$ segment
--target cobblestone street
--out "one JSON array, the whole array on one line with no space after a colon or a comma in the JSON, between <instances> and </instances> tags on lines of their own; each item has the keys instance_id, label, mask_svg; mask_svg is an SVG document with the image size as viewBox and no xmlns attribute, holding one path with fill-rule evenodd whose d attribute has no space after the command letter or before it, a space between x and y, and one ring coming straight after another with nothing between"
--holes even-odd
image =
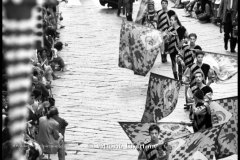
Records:
<instances>
[{"instance_id":1,"label":"cobblestone street","mask_svg":"<svg viewBox=\"0 0 240 160\"><path fill-rule=\"evenodd\" d=\"M118 18L116 14L117 10L101 6L98 0L69 0L68 4L63 3L59 6L63 16L63 21L60 23L66 27L60 30L60 41L69 44L59 53L67 65L67 71L57 73L61 78L53 82L53 94L56 101L56 105L59 109L60 116L67 120L69 124L66 130L65 136L67 157L66 155L66 160L129 160L137 159L138 153L133 147L131 142L121 127L118 122L123 121L136 122L141 120L145 106L146 97L149 78L149 72L145 77L134 75L132 70L118 68L120 30L123 16ZM182 23L187 28L188 33L195 32L198 36L197 43L206 51L237 55L232 53L226 52L223 45L223 34L219 33L219 28L211 23L207 24L201 24L195 19L184 17L184 9L175 9ZM222 84L211 84L214 92L213 99L235 96L237 95L237 74L233 78ZM189 122L188 113L183 108L184 100L184 87L181 87L177 106L171 115L161 120L171 122ZM159 56L150 72L152 72L173 78L171 67L170 57L168 55L168 63L162 64ZM133 11L133 19L135 19L141 1L135 1ZM155 7L160 10L160 2ZM169 2L169 8L173 6L173 2ZM55 155L51 159L58 159Z\"/></svg>"}]
</instances>

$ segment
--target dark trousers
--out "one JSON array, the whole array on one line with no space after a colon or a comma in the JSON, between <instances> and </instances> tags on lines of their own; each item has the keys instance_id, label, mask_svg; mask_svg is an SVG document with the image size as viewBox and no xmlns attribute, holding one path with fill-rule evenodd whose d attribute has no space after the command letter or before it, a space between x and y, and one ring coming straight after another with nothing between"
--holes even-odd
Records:
<instances>
[{"instance_id":1,"label":"dark trousers","mask_svg":"<svg viewBox=\"0 0 240 160\"><path fill-rule=\"evenodd\" d=\"M226 51L227 49L229 39L230 41L230 47L231 51L234 51L236 46L237 40L237 38L233 36L233 28L231 16L232 13L227 11L226 18L226 22L224 24L224 41Z\"/></svg>"}]
</instances>

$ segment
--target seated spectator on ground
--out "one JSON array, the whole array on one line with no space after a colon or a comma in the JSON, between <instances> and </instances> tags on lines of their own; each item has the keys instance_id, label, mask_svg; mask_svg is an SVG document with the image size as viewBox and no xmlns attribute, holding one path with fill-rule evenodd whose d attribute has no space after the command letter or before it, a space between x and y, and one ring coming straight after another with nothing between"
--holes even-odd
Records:
<instances>
[{"instance_id":1,"label":"seated spectator on ground","mask_svg":"<svg viewBox=\"0 0 240 160\"><path fill-rule=\"evenodd\" d=\"M65 64L63 59L59 56L58 52L62 50L63 46L63 43L62 42L58 42L54 45L54 49L52 49L52 53L51 66L53 69L53 70L64 71L65 67Z\"/></svg>"},{"instance_id":2,"label":"seated spectator on ground","mask_svg":"<svg viewBox=\"0 0 240 160\"><path fill-rule=\"evenodd\" d=\"M209 0L200 0L200 4L196 11L195 12L198 20L204 22L210 22L211 20L212 11L211 6L212 8L211 1Z\"/></svg>"}]
</instances>

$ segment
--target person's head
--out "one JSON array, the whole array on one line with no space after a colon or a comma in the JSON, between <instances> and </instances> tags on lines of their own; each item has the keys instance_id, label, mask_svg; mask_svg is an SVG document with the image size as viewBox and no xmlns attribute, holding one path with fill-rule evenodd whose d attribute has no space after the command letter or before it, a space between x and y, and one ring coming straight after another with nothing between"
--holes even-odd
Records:
<instances>
[{"instance_id":1,"label":"person's head","mask_svg":"<svg viewBox=\"0 0 240 160\"><path fill-rule=\"evenodd\" d=\"M198 102L202 102L204 99L204 94L202 90L198 89L194 94L194 100L197 105Z\"/></svg>"},{"instance_id":2,"label":"person's head","mask_svg":"<svg viewBox=\"0 0 240 160\"><path fill-rule=\"evenodd\" d=\"M36 89L34 89L31 95L32 100L40 100L42 97L42 92L40 90Z\"/></svg>"},{"instance_id":3,"label":"person's head","mask_svg":"<svg viewBox=\"0 0 240 160\"><path fill-rule=\"evenodd\" d=\"M200 63L201 64L203 60L204 54L204 52L200 50L198 50L197 52L196 50L196 55L197 63Z\"/></svg>"},{"instance_id":4,"label":"person's head","mask_svg":"<svg viewBox=\"0 0 240 160\"><path fill-rule=\"evenodd\" d=\"M177 25L182 26L180 21L179 20L178 16L175 14L171 16L170 21L171 25L173 26Z\"/></svg>"},{"instance_id":5,"label":"person's head","mask_svg":"<svg viewBox=\"0 0 240 160\"><path fill-rule=\"evenodd\" d=\"M190 33L189 35L190 45L193 46L194 46L197 39L197 35L194 33Z\"/></svg>"},{"instance_id":6,"label":"person's head","mask_svg":"<svg viewBox=\"0 0 240 160\"><path fill-rule=\"evenodd\" d=\"M203 73L201 71L197 71L194 75L196 83L198 84L202 83L202 82L204 78Z\"/></svg>"},{"instance_id":7,"label":"person's head","mask_svg":"<svg viewBox=\"0 0 240 160\"><path fill-rule=\"evenodd\" d=\"M206 94L204 94L204 101L207 102L212 100L213 91L211 87L207 86L206 85L203 89L202 87L202 91Z\"/></svg>"},{"instance_id":8,"label":"person's head","mask_svg":"<svg viewBox=\"0 0 240 160\"><path fill-rule=\"evenodd\" d=\"M161 1L162 9L167 9L168 5L168 0L163 0Z\"/></svg>"},{"instance_id":9,"label":"person's head","mask_svg":"<svg viewBox=\"0 0 240 160\"><path fill-rule=\"evenodd\" d=\"M159 126L158 126L155 124L154 124L150 126L149 129L149 134L151 138L151 141L155 142L158 141L160 130Z\"/></svg>"},{"instance_id":10,"label":"person's head","mask_svg":"<svg viewBox=\"0 0 240 160\"><path fill-rule=\"evenodd\" d=\"M51 107L47 114L47 117L48 119L58 115L59 113L57 108L56 107L52 107L52 109Z\"/></svg>"},{"instance_id":11,"label":"person's head","mask_svg":"<svg viewBox=\"0 0 240 160\"><path fill-rule=\"evenodd\" d=\"M58 43L54 44L54 48L55 48L59 51L61 51L63 47L63 43L61 42L56 42Z\"/></svg>"},{"instance_id":12,"label":"person's head","mask_svg":"<svg viewBox=\"0 0 240 160\"><path fill-rule=\"evenodd\" d=\"M155 11L155 5L153 0L149 0L147 6L148 12L150 12L150 13Z\"/></svg>"}]
</instances>

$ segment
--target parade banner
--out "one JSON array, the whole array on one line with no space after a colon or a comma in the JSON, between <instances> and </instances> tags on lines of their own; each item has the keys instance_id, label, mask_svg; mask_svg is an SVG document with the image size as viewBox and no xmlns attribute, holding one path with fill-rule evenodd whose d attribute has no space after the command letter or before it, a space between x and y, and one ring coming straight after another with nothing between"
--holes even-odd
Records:
<instances>
[{"instance_id":1,"label":"parade banner","mask_svg":"<svg viewBox=\"0 0 240 160\"><path fill-rule=\"evenodd\" d=\"M209 105L211 112L212 125L215 126L223 124L229 121L232 116L232 114L221 106L220 104L214 101L212 103L211 101Z\"/></svg>"},{"instance_id":2,"label":"parade banner","mask_svg":"<svg viewBox=\"0 0 240 160\"><path fill-rule=\"evenodd\" d=\"M150 123L132 122L119 122L119 123L127 135L138 151L140 151L140 148L141 144L150 142L150 137L148 129L152 124L156 124L156 123ZM171 139L185 136L191 134L191 133L187 127L187 125L183 123L181 124L182 123L160 122L156 125L158 125L160 129L160 134L159 139L161 144L162 144L167 140L171 140Z\"/></svg>"},{"instance_id":3,"label":"parade banner","mask_svg":"<svg viewBox=\"0 0 240 160\"><path fill-rule=\"evenodd\" d=\"M225 55L217 53L209 52L205 52L205 57L204 55L203 63L209 64L212 70L213 69L215 72L216 78L216 82L222 82L227 80L231 78L235 75L236 75L238 71L237 56L229 55Z\"/></svg>"},{"instance_id":4,"label":"parade banner","mask_svg":"<svg viewBox=\"0 0 240 160\"><path fill-rule=\"evenodd\" d=\"M187 160L198 159L201 157L204 159L209 160L214 160L215 156L215 152L217 151L216 142L217 142L217 138L221 130L221 125L212 128L200 131L193 134L188 135L182 138L171 141L168 143L170 150L169 156L168 160ZM200 157L196 157L199 156L201 156Z\"/></svg>"},{"instance_id":5,"label":"parade banner","mask_svg":"<svg viewBox=\"0 0 240 160\"><path fill-rule=\"evenodd\" d=\"M157 122L161 119L169 115L175 109L177 102L178 98L179 90L181 86L180 82L174 79L160 75L159 75L152 73L150 75L148 87L147 96L145 107L145 109L141 122L146 123L153 122Z\"/></svg>"},{"instance_id":6,"label":"parade banner","mask_svg":"<svg viewBox=\"0 0 240 160\"><path fill-rule=\"evenodd\" d=\"M119 56L119 67L126 68L133 70L135 74L144 76L149 72L153 65L157 57L157 56L161 51L163 47L163 36L161 32L157 30L149 28L144 26L129 22L123 20L123 22L120 35Z\"/></svg>"},{"instance_id":7,"label":"parade banner","mask_svg":"<svg viewBox=\"0 0 240 160\"><path fill-rule=\"evenodd\" d=\"M230 156L234 154L238 154L238 97L230 97L228 98L227 98L215 100L215 102L219 103L220 105L232 114L232 116L228 122L222 125L222 128L218 138L218 142L219 148L217 156L217 158L224 158ZM222 119L224 116L219 117L219 119Z\"/></svg>"},{"instance_id":8,"label":"parade banner","mask_svg":"<svg viewBox=\"0 0 240 160\"><path fill-rule=\"evenodd\" d=\"M141 0L140 7L139 8L135 22L135 23L140 24L141 24L143 17L147 9L147 5L149 0Z\"/></svg>"}]
</instances>

